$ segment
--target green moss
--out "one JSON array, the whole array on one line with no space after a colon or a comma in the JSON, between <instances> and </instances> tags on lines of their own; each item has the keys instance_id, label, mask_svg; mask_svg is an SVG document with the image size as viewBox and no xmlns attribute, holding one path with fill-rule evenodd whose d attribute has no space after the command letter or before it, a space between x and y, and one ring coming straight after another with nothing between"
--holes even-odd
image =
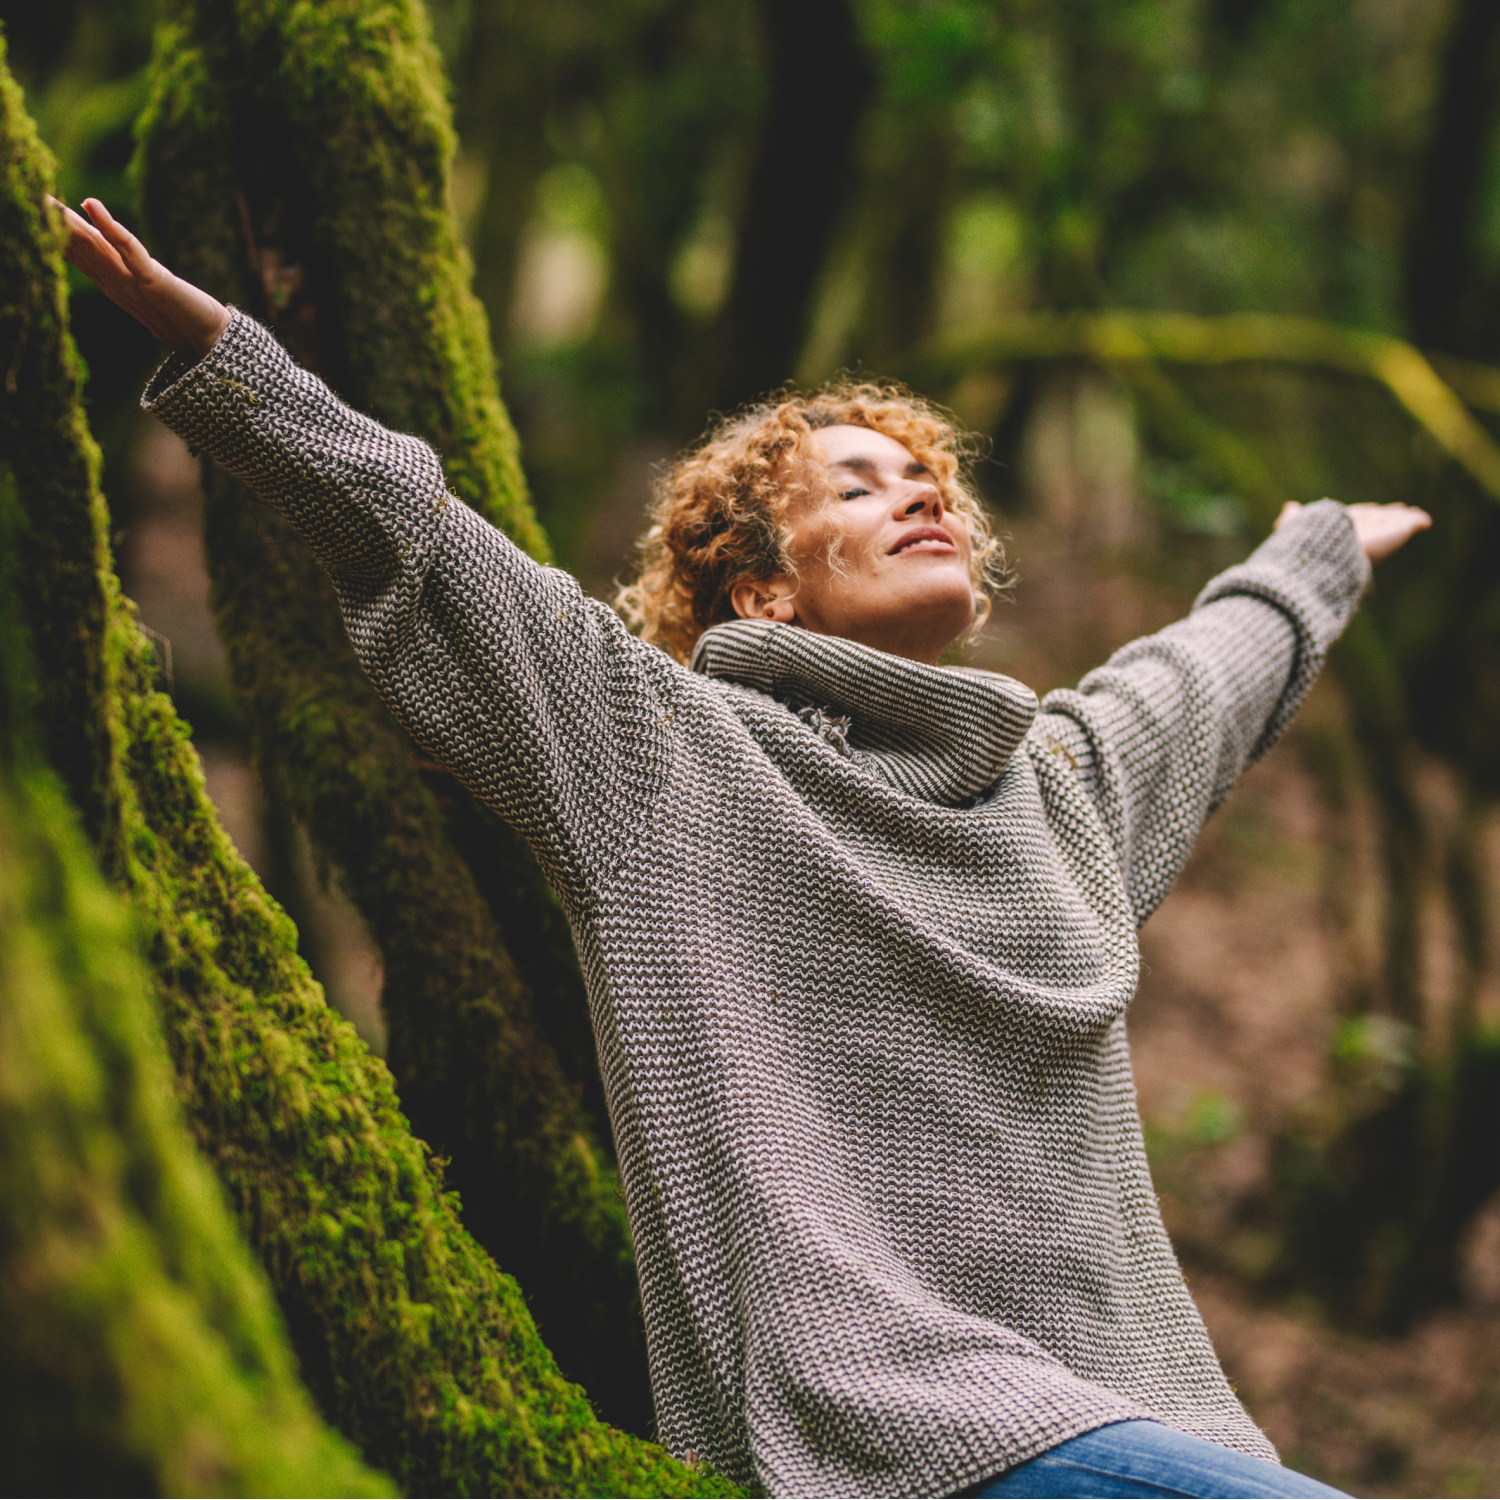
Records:
<instances>
[{"instance_id":1,"label":"green moss","mask_svg":"<svg viewBox=\"0 0 1500 1500\"><path fill-rule=\"evenodd\" d=\"M413 1127L446 1160L470 1229L519 1281L566 1373L584 1383L601 1414L638 1432L650 1430L651 1408L633 1258L618 1180L601 1137L602 1101L583 991L560 912L519 841L447 777L422 779L406 739L357 668L330 587L304 549L227 475L208 471L208 547L216 615L264 781L310 833L316 853L360 908L383 953L390 1064ZM269 321L291 349L354 404L397 430L418 432L442 454L453 490L540 557L546 545L526 498L513 432L500 402L483 310L468 288L469 268L447 205L452 139L438 61L418 4L199 1L176 6L159 39L153 99L142 124L139 178L155 251L183 274ZM519 970L504 939L516 934Z\"/></svg>"},{"instance_id":2,"label":"green moss","mask_svg":"<svg viewBox=\"0 0 1500 1500\"><path fill-rule=\"evenodd\" d=\"M323 1425L299 1383L272 1296L180 1119L134 922L122 902L105 888L58 778L34 747L36 695L17 597L23 579L33 602L43 592L59 612L72 614L73 630L47 633L47 667L78 667L67 645L102 638L111 607L99 585L104 562L94 458L74 397L77 375L67 343L57 267L36 251L52 247L54 231L42 210L49 166L5 67L0 43L0 253L10 329L21 333L2 403L7 454L19 459L21 406L49 420L41 444L66 459L60 482L78 485L49 549L32 545L51 573L46 590L17 567L16 483L0 472L0 1383L6 1392L1 1428L8 1490L32 1493L389 1494L395 1492ZM114 724L93 710L110 697L103 653L83 652L85 670L70 672L50 697L60 713L82 704L82 738L51 738L90 806L96 835L112 817L107 748ZM35 402L20 384L48 363L38 352L60 352L51 373L61 378Z\"/></svg>"},{"instance_id":3,"label":"green moss","mask_svg":"<svg viewBox=\"0 0 1500 1500\"><path fill-rule=\"evenodd\" d=\"M0 511L14 563L10 582L42 667L29 711L85 820L111 882L128 893L144 938L151 982L190 1129L215 1169L276 1293L306 1381L338 1426L407 1490L422 1493L724 1494L723 1484L596 1420L581 1390L562 1379L517 1290L463 1228L436 1164L402 1118L390 1075L330 1008L296 952L295 931L221 832L204 791L200 766L169 700L151 689L151 652L111 571L95 453L81 415L78 366L68 334L55 230L41 210L48 170L7 78L0 202L0 273L7 323L23 330L0 404L0 443L15 475ZM224 1260L223 1282L207 1280L216 1328L229 1331L236 1358L282 1391L286 1357L251 1317L236 1317L234 1257L186 1220L171 1245L178 1264L203 1272ZM371 1483L310 1422L299 1449L295 1398L280 1394L290 1425L287 1460L307 1452L350 1494ZM124 1325L114 1362L153 1370L150 1327ZM197 1430L164 1393L151 1430L191 1439ZM238 1411L229 1399L205 1408L229 1455L244 1451L227 1432ZM147 1170L130 1180L136 1193L165 1191ZM184 1486L209 1487L189 1461ZM4 899L36 903L22 886Z\"/></svg>"},{"instance_id":4,"label":"green moss","mask_svg":"<svg viewBox=\"0 0 1500 1500\"><path fill-rule=\"evenodd\" d=\"M0 769L0 1381L7 1393L3 1419L8 1489L15 1493L291 1494L370 1495L397 1493L320 1420L299 1382L272 1295L178 1115L159 1024L136 947L136 929L121 900L105 889L54 772L11 763ZM12 674L18 654L12 639L0 651L0 669Z\"/></svg>"},{"instance_id":5,"label":"green moss","mask_svg":"<svg viewBox=\"0 0 1500 1500\"><path fill-rule=\"evenodd\" d=\"M408 0L341 0L315 6L292 0L176 0L158 34L154 94L140 128L145 149L137 168L151 228L197 273L243 294L243 273L252 273L254 298L294 349L309 357L345 396L396 430L420 433L442 453L453 490L544 561L548 542L530 509L513 430L500 400L484 310L470 290L471 268L449 208L450 168L455 146L441 68L423 7ZM183 169L217 191L202 201L183 191Z\"/></svg>"}]
</instances>

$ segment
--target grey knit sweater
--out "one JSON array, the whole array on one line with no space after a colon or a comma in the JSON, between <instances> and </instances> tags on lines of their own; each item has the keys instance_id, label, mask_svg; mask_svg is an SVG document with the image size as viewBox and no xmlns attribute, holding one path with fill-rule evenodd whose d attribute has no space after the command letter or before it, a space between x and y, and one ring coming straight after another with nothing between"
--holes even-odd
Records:
<instances>
[{"instance_id":1,"label":"grey knit sweater","mask_svg":"<svg viewBox=\"0 0 1500 1500\"><path fill-rule=\"evenodd\" d=\"M777 1494L951 1493L1109 1421L1144 1416L1258 1456L1275 1456L1226 1383L1162 1227L1143 1147L1124 1029L1139 967L1136 930L1174 882L1206 817L1286 725L1356 603L1369 571L1342 506L1318 503L1205 590L1188 619L1123 649L1078 687L1046 698L1001 675L928 667L790 626L744 621L710 630L687 671L632 635L564 573L537 565L447 491L440 460L424 445L348 410L253 321L238 313L214 351L193 367L170 361L147 388L146 407L252 487L305 535L334 580L364 669L414 736L529 838L570 916L587 980L638 1257L660 1431L668 1446Z\"/></svg>"}]
</instances>

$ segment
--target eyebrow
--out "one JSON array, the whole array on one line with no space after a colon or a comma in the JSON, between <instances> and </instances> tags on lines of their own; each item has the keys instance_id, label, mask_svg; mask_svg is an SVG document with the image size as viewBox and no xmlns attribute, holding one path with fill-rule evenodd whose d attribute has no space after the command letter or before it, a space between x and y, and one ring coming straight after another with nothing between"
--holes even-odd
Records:
<instances>
[{"instance_id":1,"label":"eyebrow","mask_svg":"<svg viewBox=\"0 0 1500 1500\"><path fill-rule=\"evenodd\" d=\"M835 461L829 466L836 468L840 467L859 472L873 473L879 468L878 462L870 457L862 455L855 455ZM928 466L914 458L905 468L905 475L909 477L922 473L930 472Z\"/></svg>"}]
</instances>

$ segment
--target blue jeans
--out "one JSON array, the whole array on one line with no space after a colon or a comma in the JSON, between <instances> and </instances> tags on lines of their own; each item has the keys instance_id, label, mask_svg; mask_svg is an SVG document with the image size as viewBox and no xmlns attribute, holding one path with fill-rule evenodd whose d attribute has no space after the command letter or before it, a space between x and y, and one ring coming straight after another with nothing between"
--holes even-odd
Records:
<instances>
[{"instance_id":1,"label":"blue jeans","mask_svg":"<svg viewBox=\"0 0 1500 1500\"><path fill-rule=\"evenodd\" d=\"M1066 1497L1070 1500L1110 1500L1114 1497L1231 1497L1235 1500L1250 1500L1254 1497L1344 1497L1344 1493L1279 1465L1242 1454L1151 1421L1133 1420L1111 1424L1067 1441L998 1477L963 1492L977 1497Z\"/></svg>"}]
</instances>

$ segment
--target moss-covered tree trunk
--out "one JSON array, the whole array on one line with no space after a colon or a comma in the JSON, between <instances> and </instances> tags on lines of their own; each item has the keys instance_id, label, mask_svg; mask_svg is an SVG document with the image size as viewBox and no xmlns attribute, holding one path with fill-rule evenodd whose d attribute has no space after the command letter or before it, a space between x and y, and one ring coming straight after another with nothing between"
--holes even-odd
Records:
<instances>
[{"instance_id":1,"label":"moss-covered tree trunk","mask_svg":"<svg viewBox=\"0 0 1500 1500\"><path fill-rule=\"evenodd\" d=\"M138 950L138 930L121 898L106 890L61 781L37 745L31 651L20 620L17 485L8 464L0 464L0 1391L0 1436L8 1492L39 1494L394 1494L318 1416L300 1383L270 1290L179 1116L158 1014ZM0 40L0 341L11 376L0 393L5 453L34 486L20 416L44 418L43 447L75 460L62 476L84 546L69 559L66 538L50 558L50 605L72 630L44 632L45 664L63 674L48 717L53 729L76 708L81 735L51 737L98 830L108 825L118 855L123 807L111 784L110 671L109 652L76 650L80 636L127 645L122 612L104 590L93 455L76 402L76 373L63 332L62 281L46 255L53 232L41 214L49 168L7 72ZM21 375L52 377L40 401L22 393Z\"/></svg>"},{"instance_id":2,"label":"moss-covered tree trunk","mask_svg":"<svg viewBox=\"0 0 1500 1500\"><path fill-rule=\"evenodd\" d=\"M330 587L306 551L234 482L210 467L208 537L216 613L265 782L307 827L323 867L334 871L367 920L384 960L390 1062L414 1128L448 1162L468 1226L521 1283L550 1346L607 1417L638 1432L650 1431L650 1399L631 1247L615 1170L601 1139L602 1104L589 1024L565 921L522 845L452 780L422 763L357 668ZM269 322L296 355L362 411L434 444L455 492L540 557L546 545L528 504L511 428L499 399L484 312L474 297L447 201L453 142L438 60L416 0L300 5L287 0L192 0L174 7L159 37L154 96L143 125L140 176L154 250L183 274Z\"/></svg>"},{"instance_id":3,"label":"moss-covered tree trunk","mask_svg":"<svg viewBox=\"0 0 1500 1500\"><path fill-rule=\"evenodd\" d=\"M0 912L0 1388L6 1392L0 1415L7 1492L19 1494L395 1494L320 1418L302 1387L271 1293L178 1114L168 1062L128 909L105 887L58 778L16 733L17 665L25 657L14 631L0 630Z\"/></svg>"},{"instance_id":4,"label":"moss-covered tree trunk","mask_svg":"<svg viewBox=\"0 0 1500 1500\"><path fill-rule=\"evenodd\" d=\"M466 1233L437 1168L400 1113L390 1075L330 1008L296 952L294 931L217 825L185 727L152 684L152 653L112 572L97 455L82 417L79 368L67 331L57 225L43 210L48 170L7 75L0 135L0 262L5 356L0 421L7 572L0 585L24 622L39 669L30 714L112 884L129 895L191 1134L216 1171L284 1311L304 1377L335 1424L411 1493L716 1494L726 1490L651 1445L602 1425L541 1343L517 1287ZM8 1381L2 1431L84 1471L108 1442L137 1457L116 1483L190 1489L374 1492L377 1484L300 1405L270 1320L166 1134L163 1089L151 1087L148 1044L123 1048L131 1014L96 984L79 940L87 901L35 830L57 818L56 803L5 804L4 826L40 863L4 859L4 1012L0 1077L4 1187L0 1340L8 1373L51 1384L44 1424ZM253 1423L275 1418L274 1436L250 1435ZM56 1151L39 1131L50 1115Z\"/></svg>"},{"instance_id":5,"label":"moss-covered tree trunk","mask_svg":"<svg viewBox=\"0 0 1500 1500\"><path fill-rule=\"evenodd\" d=\"M0 584L0 1391L6 1491L13 1494L370 1495L397 1493L322 1422L300 1382L270 1290L179 1116L158 1017L137 946L138 931L124 902L105 887L60 780L31 743L25 645L15 617L15 591ZM13 531L16 501L8 475L0 475L0 531Z\"/></svg>"}]
</instances>

